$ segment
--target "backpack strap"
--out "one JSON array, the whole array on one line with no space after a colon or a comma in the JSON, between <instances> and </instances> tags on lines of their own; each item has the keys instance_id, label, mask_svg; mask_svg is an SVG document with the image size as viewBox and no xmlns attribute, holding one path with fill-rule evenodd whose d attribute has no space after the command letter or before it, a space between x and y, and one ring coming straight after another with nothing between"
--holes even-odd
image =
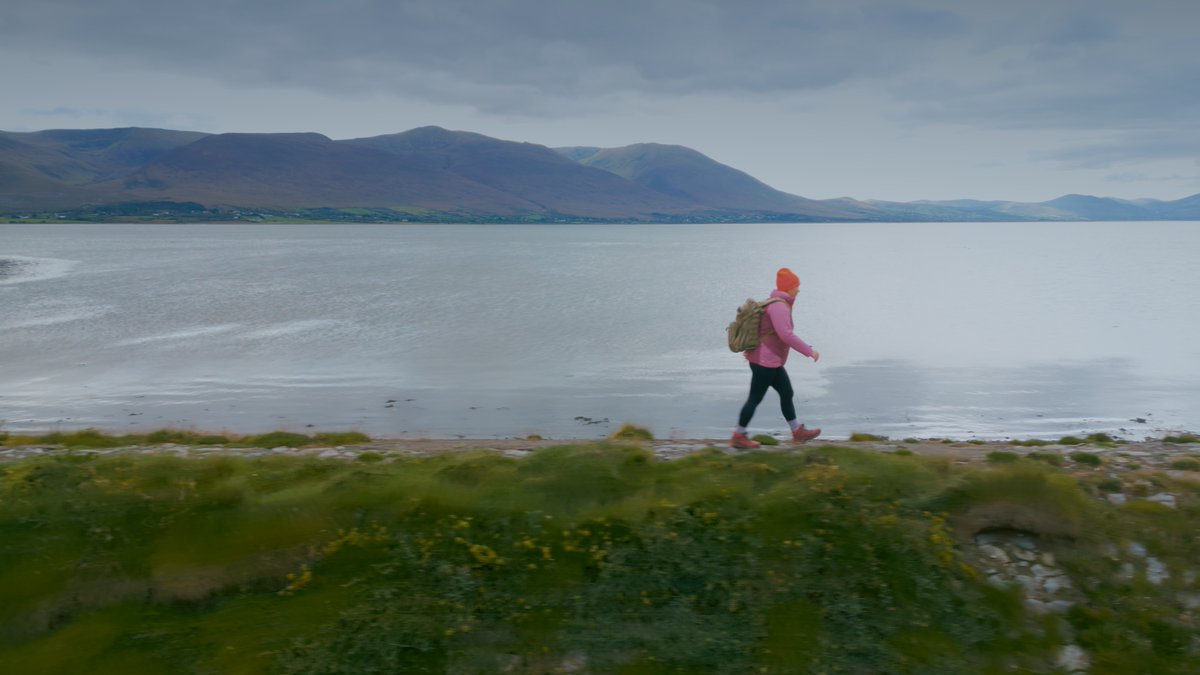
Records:
<instances>
[{"instance_id":1,"label":"backpack strap","mask_svg":"<svg viewBox=\"0 0 1200 675\"><path fill-rule=\"evenodd\" d=\"M765 308L770 304L777 302L783 302L783 298L771 297L759 303L760 307L765 311ZM774 334L775 332L772 324L768 321L768 330L766 335Z\"/></svg>"}]
</instances>

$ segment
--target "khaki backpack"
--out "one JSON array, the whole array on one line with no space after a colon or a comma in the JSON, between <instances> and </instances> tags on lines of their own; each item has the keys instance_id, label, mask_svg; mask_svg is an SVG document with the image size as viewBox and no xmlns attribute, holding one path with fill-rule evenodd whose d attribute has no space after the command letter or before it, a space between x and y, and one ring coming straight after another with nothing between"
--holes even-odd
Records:
<instances>
[{"instance_id":1,"label":"khaki backpack","mask_svg":"<svg viewBox=\"0 0 1200 675\"><path fill-rule=\"evenodd\" d=\"M760 340L759 328L763 314L767 305L776 302L781 302L782 298L770 298L761 302L749 298L737 310L736 318L727 327L728 344L731 352L743 352L755 349L759 346Z\"/></svg>"}]
</instances>

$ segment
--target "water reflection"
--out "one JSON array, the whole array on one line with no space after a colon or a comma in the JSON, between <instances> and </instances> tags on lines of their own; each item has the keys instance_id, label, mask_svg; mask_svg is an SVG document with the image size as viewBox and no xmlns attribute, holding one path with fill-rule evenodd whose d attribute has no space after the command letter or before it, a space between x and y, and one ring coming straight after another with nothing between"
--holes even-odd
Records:
<instances>
[{"instance_id":1,"label":"water reflection","mask_svg":"<svg viewBox=\"0 0 1200 675\"><path fill-rule=\"evenodd\" d=\"M899 360L871 361L826 369L826 395L807 404L814 417L827 419L826 428L837 436L860 430L895 437L973 436L983 438L1027 437L1032 438L1056 438L1070 434L1101 432L1132 438L1174 430L1186 424L1187 404L1200 399L1200 387L1195 383L1147 382L1135 369L1135 363L1124 358L1062 363L1048 363L1002 368L930 368Z\"/></svg>"}]
</instances>

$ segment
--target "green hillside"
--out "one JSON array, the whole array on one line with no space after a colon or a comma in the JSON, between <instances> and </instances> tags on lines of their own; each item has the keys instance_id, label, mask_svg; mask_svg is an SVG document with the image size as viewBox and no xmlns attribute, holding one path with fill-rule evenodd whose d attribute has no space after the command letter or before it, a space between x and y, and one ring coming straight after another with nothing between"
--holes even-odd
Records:
<instances>
[{"instance_id":1,"label":"green hillside","mask_svg":"<svg viewBox=\"0 0 1200 675\"><path fill-rule=\"evenodd\" d=\"M664 195L600 169L584 166L540 145L499 140L473 133L446 130L439 127L423 127L398 134L353 140L346 143L384 150L408 161L437 168L511 196L519 196L533 210L600 218L641 218L653 213L678 214L694 210L697 206L694 200Z\"/></svg>"},{"instance_id":2,"label":"green hillside","mask_svg":"<svg viewBox=\"0 0 1200 675\"><path fill-rule=\"evenodd\" d=\"M6 220L151 221L205 222L231 220L396 222L404 220L439 222L767 222L1083 220L1200 219L1198 195L1174 201L1112 199L1073 195L1041 203L960 200L899 203L846 198L815 200L776 190L746 173L682 146L647 143L616 148L574 147L556 149L432 126L381 136L336 141L316 133L207 133L143 128L0 132L0 217Z\"/></svg>"},{"instance_id":3,"label":"green hillside","mask_svg":"<svg viewBox=\"0 0 1200 675\"><path fill-rule=\"evenodd\" d=\"M767 211L796 214L798 218L859 219L871 215L865 205L821 202L778 191L743 172L715 161L699 152L683 146L643 143L617 148L604 149L588 148L559 148L558 152L587 166L600 168L635 182L657 192L722 210Z\"/></svg>"}]
</instances>

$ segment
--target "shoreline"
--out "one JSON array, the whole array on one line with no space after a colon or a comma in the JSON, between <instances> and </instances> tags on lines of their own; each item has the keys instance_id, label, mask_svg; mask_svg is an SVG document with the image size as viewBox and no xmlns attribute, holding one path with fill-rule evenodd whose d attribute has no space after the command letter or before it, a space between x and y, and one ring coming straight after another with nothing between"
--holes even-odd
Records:
<instances>
[{"instance_id":1,"label":"shoreline","mask_svg":"<svg viewBox=\"0 0 1200 675\"><path fill-rule=\"evenodd\" d=\"M877 453L938 458L965 465L988 465L1030 456L1036 459L1057 455L1065 469L1138 471L1144 469L1165 470L1180 477L1200 480L1200 466L1197 471L1172 469L1170 465L1178 460L1192 460L1200 464L1200 441L1177 443L1160 439L1139 441L1062 443L1048 442L1029 445L1027 441L989 441L945 439L873 440L818 439L805 444L779 443L748 451L729 448L727 439L658 439L650 440L575 438L492 439L381 438L339 445L315 443L298 447L282 445L271 448L257 447L235 441L219 444L171 443L145 443L93 448L49 443L0 445L0 463L61 455L165 454L189 457L224 455L251 458L269 456L299 456L329 459L355 460L367 452L375 462L465 452L493 452L516 458L522 458L540 449L573 445L640 445L652 451L658 460L671 461L698 452L718 451L731 455L744 455L753 452L788 453L813 448L846 448ZM1082 453L1082 462L1071 459L1074 453ZM1016 457L998 457L993 453L1005 453Z\"/></svg>"}]
</instances>

